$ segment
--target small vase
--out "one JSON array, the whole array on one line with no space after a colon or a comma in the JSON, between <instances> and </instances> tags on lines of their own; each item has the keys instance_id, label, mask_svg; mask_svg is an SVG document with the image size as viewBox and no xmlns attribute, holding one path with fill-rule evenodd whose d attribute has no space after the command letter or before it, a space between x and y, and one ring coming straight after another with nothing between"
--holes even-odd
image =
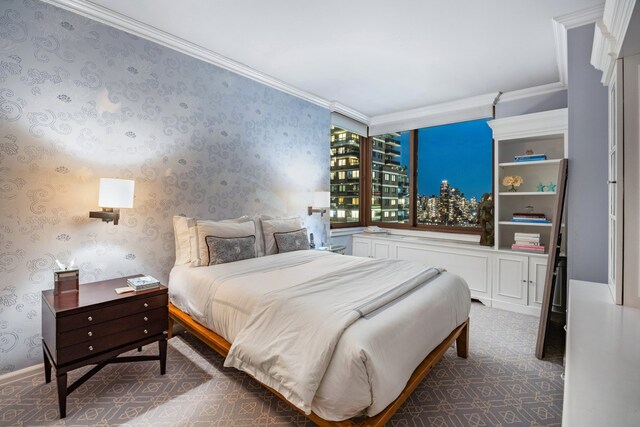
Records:
<instances>
[{"instance_id":1,"label":"small vase","mask_svg":"<svg viewBox=\"0 0 640 427\"><path fill-rule=\"evenodd\" d=\"M518 191L516 187L514 186L516 185L511 185L511 189L510 187L508 191L511 192L516 192Z\"/></svg>"}]
</instances>

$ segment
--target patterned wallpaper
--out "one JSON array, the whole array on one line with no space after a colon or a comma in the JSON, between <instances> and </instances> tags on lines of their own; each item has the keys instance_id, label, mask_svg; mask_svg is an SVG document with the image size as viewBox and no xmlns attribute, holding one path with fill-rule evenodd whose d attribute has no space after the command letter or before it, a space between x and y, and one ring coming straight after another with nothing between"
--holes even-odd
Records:
<instances>
[{"instance_id":1,"label":"patterned wallpaper","mask_svg":"<svg viewBox=\"0 0 640 427\"><path fill-rule=\"evenodd\" d=\"M142 272L166 280L175 257L171 218L176 214L221 219L256 213L303 216L309 228L319 233L320 219L304 214L312 191L329 189L329 111L212 65L57 8L32 0L1 0L0 15L0 374L42 362L40 331L40 292L53 286L52 272L56 257L65 263L74 258L80 267L81 283ZM89 210L96 210L99 177L128 178L136 181L134 209L123 209L119 226L88 218Z\"/></svg>"}]
</instances>

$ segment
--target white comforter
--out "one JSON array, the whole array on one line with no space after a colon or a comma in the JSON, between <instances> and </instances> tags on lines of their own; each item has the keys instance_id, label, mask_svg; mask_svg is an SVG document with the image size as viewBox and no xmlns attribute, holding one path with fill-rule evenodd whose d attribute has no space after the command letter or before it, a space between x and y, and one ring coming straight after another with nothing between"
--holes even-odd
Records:
<instances>
[{"instance_id":1,"label":"white comforter","mask_svg":"<svg viewBox=\"0 0 640 427\"><path fill-rule=\"evenodd\" d=\"M427 280L423 286L412 285L406 294L391 301L374 298L377 303L369 307L370 313L350 319L343 334L337 337L333 353L321 358L327 365L319 367L315 349L310 349L307 368L311 367L308 383L301 384L302 396L282 393L307 412L306 402L312 398L311 410L327 420L341 420L362 414L374 417L398 396L415 368L451 331L468 317L471 297L466 283L455 275L443 273L434 278L433 269L423 279ZM334 272L354 270L348 280L354 280L354 286L365 290L368 279L362 278L358 270L367 270L381 261L340 255L317 251L300 251L208 267L175 267L171 272L169 288L171 300L179 308L232 343L238 338L241 342L244 328L256 322L255 317L263 308L263 301L273 301L273 296L308 289L310 284L328 285L322 278ZM373 289L383 282L391 283L391 289L418 275L417 264L395 260L383 271L369 280ZM278 314L274 324L280 328L290 322L297 334L317 334L316 327L304 320L291 318L301 316L301 312L294 307ZM258 344L273 356L285 351L275 345L271 347L267 344ZM352 293L347 291L337 302L355 301ZM258 323L264 322L268 317L260 318ZM370 298L376 293L368 292Z\"/></svg>"}]
</instances>

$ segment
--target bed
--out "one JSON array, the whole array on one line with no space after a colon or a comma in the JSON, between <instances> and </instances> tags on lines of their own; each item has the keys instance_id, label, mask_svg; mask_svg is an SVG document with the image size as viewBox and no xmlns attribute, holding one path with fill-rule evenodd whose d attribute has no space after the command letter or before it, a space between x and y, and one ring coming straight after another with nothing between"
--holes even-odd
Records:
<instances>
[{"instance_id":1,"label":"bed","mask_svg":"<svg viewBox=\"0 0 640 427\"><path fill-rule=\"evenodd\" d=\"M458 356L467 358L470 299L469 287L460 277L436 268L400 260L378 260L334 254L326 251L302 250L195 268L190 265L177 265L171 270L169 283L170 317L226 358L224 366L233 366L244 370L320 425L384 425L451 346L456 343Z\"/></svg>"}]
</instances>

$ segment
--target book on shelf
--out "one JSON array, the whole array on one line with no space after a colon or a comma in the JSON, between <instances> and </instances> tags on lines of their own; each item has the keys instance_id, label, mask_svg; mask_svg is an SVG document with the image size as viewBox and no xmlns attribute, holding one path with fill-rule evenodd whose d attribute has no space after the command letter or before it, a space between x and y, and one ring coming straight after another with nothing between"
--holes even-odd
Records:
<instances>
[{"instance_id":1,"label":"book on shelf","mask_svg":"<svg viewBox=\"0 0 640 427\"><path fill-rule=\"evenodd\" d=\"M515 234L514 232L514 237L516 240L521 239L540 239L540 233L530 233L516 232Z\"/></svg>"},{"instance_id":2,"label":"book on shelf","mask_svg":"<svg viewBox=\"0 0 640 427\"><path fill-rule=\"evenodd\" d=\"M547 158L546 154L532 154L528 155L523 155L515 156L514 159L515 162L525 162L538 161L547 160Z\"/></svg>"},{"instance_id":3,"label":"book on shelf","mask_svg":"<svg viewBox=\"0 0 640 427\"><path fill-rule=\"evenodd\" d=\"M540 241L538 240L520 240L516 239L514 244L518 245L533 246L540 246Z\"/></svg>"},{"instance_id":4,"label":"book on shelf","mask_svg":"<svg viewBox=\"0 0 640 427\"><path fill-rule=\"evenodd\" d=\"M511 221L511 222L520 223L536 223L547 224L551 222L548 219L544 218L529 218L517 217L513 217Z\"/></svg>"},{"instance_id":5,"label":"book on shelf","mask_svg":"<svg viewBox=\"0 0 640 427\"><path fill-rule=\"evenodd\" d=\"M159 286L160 282L152 276L144 276L140 277L131 278L127 280L127 284L135 290L142 290L154 288Z\"/></svg>"},{"instance_id":6,"label":"book on shelf","mask_svg":"<svg viewBox=\"0 0 640 427\"><path fill-rule=\"evenodd\" d=\"M525 251L540 253L544 253L546 248L542 245L523 245L514 243L511 247L512 250Z\"/></svg>"},{"instance_id":7,"label":"book on shelf","mask_svg":"<svg viewBox=\"0 0 640 427\"><path fill-rule=\"evenodd\" d=\"M515 212L517 213L513 213L513 216L523 217L536 218L546 218L546 217L544 213L524 212Z\"/></svg>"}]
</instances>

